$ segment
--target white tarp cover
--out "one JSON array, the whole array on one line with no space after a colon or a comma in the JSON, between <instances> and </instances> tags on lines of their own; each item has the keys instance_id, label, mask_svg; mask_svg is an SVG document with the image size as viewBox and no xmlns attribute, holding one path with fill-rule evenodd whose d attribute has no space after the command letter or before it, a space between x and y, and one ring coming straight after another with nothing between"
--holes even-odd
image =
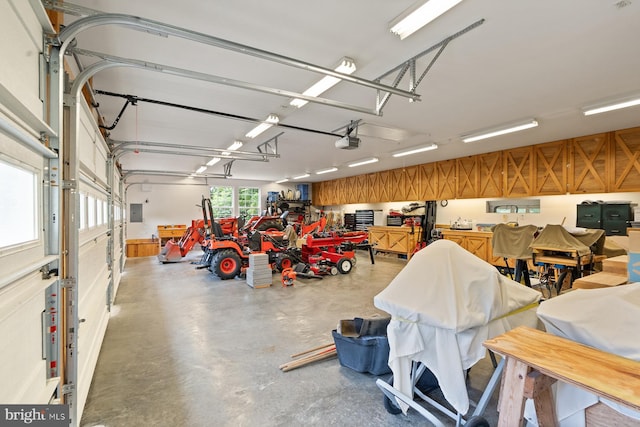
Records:
<instances>
[{"instance_id":1,"label":"white tarp cover","mask_svg":"<svg viewBox=\"0 0 640 427\"><path fill-rule=\"evenodd\" d=\"M635 360L640 362L640 343L637 338L640 327L640 282L611 288L589 289L578 289L543 302L538 309L538 315L548 332L604 351ZM598 401L597 396L560 381L555 389L557 406L556 410L561 426L584 426L584 409ZM629 410L622 406L603 399L604 403L633 418L640 419L640 413ZM529 401L525 415L532 424L536 426L535 411Z\"/></svg>"},{"instance_id":2,"label":"white tarp cover","mask_svg":"<svg viewBox=\"0 0 640 427\"><path fill-rule=\"evenodd\" d=\"M437 240L415 254L406 265L384 290L374 297L374 305L393 316L387 330L390 347L389 365L394 375L394 388L408 396L412 396L411 361L423 362L434 374L447 401L460 413L465 414L470 409L464 371L486 356L486 351L482 344L486 340L520 325L537 326L536 308L541 294L502 275L495 268L450 240ZM406 404L400 404L406 414Z\"/></svg>"}]
</instances>

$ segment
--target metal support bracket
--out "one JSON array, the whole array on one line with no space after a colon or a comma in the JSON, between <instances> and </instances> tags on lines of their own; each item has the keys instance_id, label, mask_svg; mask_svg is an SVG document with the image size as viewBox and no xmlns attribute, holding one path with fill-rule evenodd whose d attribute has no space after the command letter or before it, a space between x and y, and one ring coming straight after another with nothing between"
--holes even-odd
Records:
<instances>
[{"instance_id":1,"label":"metal support bracket","mask_svg":"<svg viewBox=\"0 0 640 427\"><path fill-rule=\"evenodd\" d=\"M231 177L231 171L232 165L235 160L232 160L223 165L224 169L224 173L225 177Z\"/></svg>"},{"instance_id":2,"label":"metal support bracket","mask_svg":"<svg viewBox=\"0 0 640 427\"><path fill-rule=\"evenodd\" d=\"M76 181L74 180L62 180L61 183L61 188L64 190L77 190L77 188L78 186Z\"/></svg>"},{"instance_id":3,"label":"metal support bracket","mask_svg":"<svg viewBox=\"0 0 640 427\"><path fill-rule=\"evenodd\" d=\"M65 289L68 288L72 288L76 287L77 283L77 280L74 278L69 278L65 279L59 279L60 286Z\"/></svg>"},{"instance_id":4,"label":"metal support bracket","mask_svg":"<svg viewBox=\"0 0 640 427\"><path fill-rule=\"evenodd\" d=\"M63 384L61 387L61 393L64 394L70 394L74 392L75 392L76 388L75 384Z\"/></svg>"}]
</instances>

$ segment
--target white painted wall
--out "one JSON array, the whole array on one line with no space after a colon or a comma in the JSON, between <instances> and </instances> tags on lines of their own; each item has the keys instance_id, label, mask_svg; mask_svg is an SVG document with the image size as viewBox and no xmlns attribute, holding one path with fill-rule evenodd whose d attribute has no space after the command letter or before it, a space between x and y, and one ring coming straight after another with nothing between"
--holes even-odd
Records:
<instances>
[{"instance_id":1,"label":"white painted wall","mask_svg":"<svg viewBox=\"0 0 640 427\"><path fill-rule=\"evenodd\" d=\"M475 223L487 223L492 224L511 221L517 221L520 225L533 224L541 227L547 224L563 224L567 226L576 226L577 205L586 200L619 201L627 201L640 205L640 192L631 193L618 193L567 195L532 197L540 200L541 214L512 214L506 215L486 212L486 202L499 199L472 199L448 200L448 204L445 208L438 204L436 211L436 224L450 224L459 219ZM372 209L376 210L375 225L386 225L386 216L390 209L398 210L412 202L424 203L421 201L366 204L352 204L341 206L331 206L325 207L325 211L332 211L344 213L352 213L359 209Z\"/></svg>"},{"instance_id":2,"label":"white painted wall","mask_svg":"<svg viewBox=\"0 0 640 427\"><path fill-rule=\"evenodd\" d=\"M290 189L295 189L295 184L287 185L281 185L270 183L266 184L260 181L228 180L211 180L206 184L187 178L167 184L161 184L165 181L137 179L133 177L129 180L132 184L124 184L127 188L126 196L127 210L132 203L143 203L143 223L127 223L127 239L150 238L157 233L157 226L169 224L185 224L189 226L192 220L202 218L202 211L199 206L203 195L208 196L210 186L254 187L260 188L262 205L266 206L266 199L269 191L286 191ZM234 215L238 215L237 208ZM138 185L132 182L141 182Z\"/></svg>"}]
</instances>

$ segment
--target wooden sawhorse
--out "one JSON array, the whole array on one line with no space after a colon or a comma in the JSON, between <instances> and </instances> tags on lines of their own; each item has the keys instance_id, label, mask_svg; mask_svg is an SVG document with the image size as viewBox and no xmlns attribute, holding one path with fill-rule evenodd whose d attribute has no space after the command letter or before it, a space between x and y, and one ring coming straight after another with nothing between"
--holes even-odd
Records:
<instances>
[{"instance_id":1,"label":"wooden sawhorse","mask_svg":"<svg viewBox=\"0 0 640 427\"><path fill-rule=\"evenodd\" d=\"M499 427L522 426L525 398L533 398L540 427L558 425L553 398L550 387L556 380L566 382L600 396L640 412L640 362L629 359L589 347L570 340L527 327L518 327L506 333L484 342L484 346L505 358L505 369L503 373L499 404ZM634 426L640 425L637 421L611 410L615 415L630 420L618 425ZM617 425L609 418L603 426Z\"/></svg>"}]
</instances>

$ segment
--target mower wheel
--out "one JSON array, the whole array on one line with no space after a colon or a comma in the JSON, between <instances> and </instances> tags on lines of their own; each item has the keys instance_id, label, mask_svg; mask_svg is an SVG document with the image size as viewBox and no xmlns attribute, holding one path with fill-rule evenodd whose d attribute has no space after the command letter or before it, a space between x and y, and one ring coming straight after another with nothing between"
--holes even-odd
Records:
<instances>
[{"instance_id":1,"label":"mower wheel","mask_svg":"<svg viewBox=\"0 0 640 427\"><path fill-rule=\"evenodd\" d=\"M267 221L257 226L256 230L259 231L282 231L284 230L284 226L280 222L274 221Z\"/></svg>"},{"instance_id":2,"label":"mower wheel","mask_svg":"<svg viewBox=\"0 0 640 427\"><path fill-rule=\"evenodd\" d=\"M294 264L293 260L290 256L286 255L282 255L277 258L277 267L278 271L282 272L286 269L292 269Z\"/></svg>"},{"instance_id":3,"label":"mower wheel","mask_svg":"<svg viewBox=\"0 0 640 427\"><path fill-rule=\"evenodd\" d=\"M329 271L332 276L334 276L338 275L339 272L337 267L335 266L331 266L330 271Z\"/></svg>"},{"instance_id":4,"label":"mower wheel","mask_svg":"<svg viewBox=\"0 0 640 427\"><path fill-rule=\"evenodd\" d=\"M349 258L344 257L340 259L339 259L336 265L338 270L341 274L346 274L350 272L353 266Z\"/></svg>"},{"instance_id":5,"label":"mower wheel","mask_svg":"<svg viewBox=\"0 0 640 427\"><path fill-rule=\"evenodd\" d=\"M227 250L222 250L215 254L212 261L212 270L220 279L225 280L231 279L237 276L241 269L241 260L239 255L232 249L225 249Z\"/></svg>"}]
</instances>

